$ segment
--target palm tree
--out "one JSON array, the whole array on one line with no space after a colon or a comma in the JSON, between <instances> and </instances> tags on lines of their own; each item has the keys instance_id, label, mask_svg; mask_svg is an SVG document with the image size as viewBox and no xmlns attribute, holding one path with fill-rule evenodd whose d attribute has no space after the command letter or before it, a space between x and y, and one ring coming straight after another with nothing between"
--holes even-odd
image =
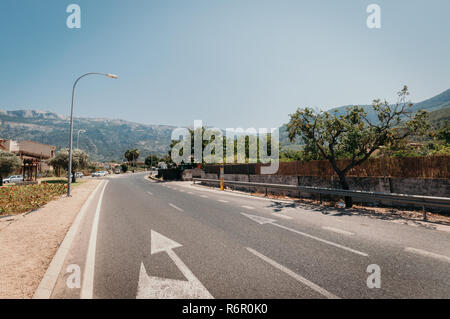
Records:
<instances>
[{"instance_id":1,"label":"palm tree","mask_svg":"<svg viewBox=\"0 0 450 319\"><path fill-rule=\"evenodd\" d=\"M138 149L135 149L131 150L127 150L124 155L130 165L132 162L133 166L136 166L136 161L140 154L139 150Z\"/></svg>"}]
</instances>

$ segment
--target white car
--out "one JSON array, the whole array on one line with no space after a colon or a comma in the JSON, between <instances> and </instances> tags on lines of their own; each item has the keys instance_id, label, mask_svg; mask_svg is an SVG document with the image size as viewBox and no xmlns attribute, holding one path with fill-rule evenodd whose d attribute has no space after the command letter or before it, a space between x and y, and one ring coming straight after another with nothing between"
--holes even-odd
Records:
<instances>
[{"instance_id":1,"label":"white car","mask_svg":"<svg viewBox=\"0 0 450 319\"><path fill-rule=\"evenodd\" d=\"M76 178L83 178L84 176L82 172L76 172L75 175Z\"/></svg>"},{"instance_id":2,"label":"white car","mask_svg":"<svg viewBox=\"0 0 450 319\"><path fill-rule=\"evenodd\" d=\"M107 175L109 173L105 171L99 171L97 172L92 173L92 177L102 177Z\"/></svg>"},{"instance_id":3,"label":"white car","mask_svg":"<svg viewBox=\"0 0 450 319\"><path fill-rule=\"evenodd\" d=\"M23 176L21 175L13 175L8 177L4 179L3 178L3 183L12 183L23 182Z\"/></svg>"}]
</instances>

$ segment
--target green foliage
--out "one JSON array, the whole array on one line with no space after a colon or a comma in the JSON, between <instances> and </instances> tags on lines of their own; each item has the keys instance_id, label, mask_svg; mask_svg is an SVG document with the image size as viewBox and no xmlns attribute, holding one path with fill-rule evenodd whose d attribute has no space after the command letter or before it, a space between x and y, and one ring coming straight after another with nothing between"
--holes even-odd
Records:
<instances>
[{"instance_id":1,"label":"green foliage","mask_svg":"<svg viewBox=\"0 0 450 319\"><path fill-rule=\"evenodd\" d=\"M50 160L49 163L56 171L58 168L62 168L67 171L68 170L69 154L69 150L66 148L62 149L56 153L55 157ZM87 154L83 151L78 149L74 149L72 153L72 171L76 171L76 170L85 168L89 166L89 158Z\"/></svg>"},{"instance_id":2,"label":"green foliage","mask_svg":"<svg viewBox=\"0 0 450 319\"><path fill-rule=\"evenodd\" d=\"M149 167L153 166L157 166L160 161L163 161L156 155L150 155L145 158L145 165Z\"/></svg>"},{"instance_id":3,"label":"green foliage","mask_svg":"<svg viewBox=\"0 0 450 319\"><path fill-rule=\"evenodd\" d=\"M377 121L371 121L367 116L367 112L361 107L356 106L348 107L344 114L324 112L316 112L309 108L299 109L291 117L290 121L287 125L290 140L301 137L305 145L304 150L305 156L315 159L324 159L328 160L339 177L342 189L350 189L345 177L349 170L367 160L380 147L388 145L397 145L409 136L426 134L431 126L427 123L428 113L424 111L419 111L413 117L412 104L407 102L408 90L406 85L399 93L399 102L392 106L386 101L374 100L372 107L377 116ZM351 160L343 167L338 167L337 160L346 159ZM346 198L346 205L351 207L351 199Z\"/></svg>"},{"instance_id":4,"label":"green foliage","mask_svg":"<svg viewBox=\"0 0 450 319\"><path fill-rule=\"evenodd\" d=\"M122 172L126 173L128 170L129 169L127 164L126 163L122 163L121 166L121 168Z\"/></svg>"},{"instance_id":5,"label":"green foliage","mask_svg":"<svg viewBox=\"0 0 450 319\"><path fill-rule=\"evenodd\" d=\"M124 155L128 162L132 164L132 166L136 166L136 162L139 157L140 153L141 152L137 149L132 149L134 150L127 150Z\"/></svg>"},{"instance_id":6,"label":"green foliage","mask_svg":"<svg viewBox=\"0 0 450 319\"><path fill-rule=\"evenodd\" d=\"M61 184L51 184L47 182L44 182L40 184L5 187L0 188L0 215L15 214L28 212L38 208L66 192L67 185Z\"/></svg>"},{"instance_id":7,"label":"green foliage","mask_svg":"<svg viewBox=\"0 0 450 319\"><path fill-rule=\"evenodd\" d=\"M257 135L253 136L249 134L244 136L244 141L243 143L245 151L245 158L242 159L247 163L254 162L261 162L260 149L260 141L257 137ZM238 161L236 154L238 154L238 140L235 138L234 140L228 139L224 135L223 140L223 155L222 162L226 163L227 161L226 157L227 149L228 145L233 145L234 163ZM204 127L196 129L197 131L201 130L202 148L202 155L210 143L213 143L215 140L215 135L212 135L209 140L205 138L204 139L206 128ZM273 143L271 134L267 134L267 155L270 156L272 155L272 150L276 147L280 150L281 148L280 143ZM256 144L256 158L250 158L250 138L255 136ZM194 141L195 131L189 128L189 132L191 141L191 154L193 159L194 149ZM171 157L172 150L174 146L181 142L180 140L172 140L169 148L168 155L171 163L172 161ZM206 158L202 156L202 163L212 163L214 162L213 158ZM216 150L214 149L211 154L214 158ZM182 156L184 149L182 150L179 155Z\"/></svg>"},{"instance_id":8,"label":"green foliage","mask_svg":"<svg viewBox=\"0 0 450 319\"><path fill-rule=\"evenodd\" d=\"M3 178L13 173L21 167L22 163L19 157L18 158L15 154L3 151L0 150L0 177Z\"/></svg>"}]
</instances>

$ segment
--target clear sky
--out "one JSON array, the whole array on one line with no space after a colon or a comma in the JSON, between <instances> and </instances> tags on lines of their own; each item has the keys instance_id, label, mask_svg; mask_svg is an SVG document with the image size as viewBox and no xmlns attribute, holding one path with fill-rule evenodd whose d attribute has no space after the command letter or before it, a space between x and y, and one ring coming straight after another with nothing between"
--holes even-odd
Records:
<instances>
[{"instance_id":1,"label":"clear sky","mask_svg":"<svg viewBox=\"0 0 450 319\"><path fill-rule=\"evenodd\" d=\"M412 101L422 101L450 88L450 1L446 0L370 0L323 1L281 0L68 0L0 0L0 109L39 109L69 115L72 82L77 76L89 71L117 73L119 80L96 77L82 79L77 90L76 116L119 118L148 124L193 125L194 119L201 119L209 125L220 127L274 127L288 121L288 114L303 106L326 108L350 104L366 104L376 97L394 99L396 93L405 83L410 87ZM66 6L75 2L81 6L82 29L69 29L66 25ZM381 6L381 29L368 29L366 8L372 2Z\"/></svg>"}]
</instances>

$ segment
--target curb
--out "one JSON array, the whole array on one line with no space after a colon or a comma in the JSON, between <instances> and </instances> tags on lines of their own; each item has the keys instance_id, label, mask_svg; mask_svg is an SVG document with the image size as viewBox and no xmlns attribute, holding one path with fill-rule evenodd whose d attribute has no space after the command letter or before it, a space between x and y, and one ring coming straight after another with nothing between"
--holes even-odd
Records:
<instances>
[{"instance_id":1,"label":"curb","mask_svg":"<svg viewBox=\"0 0 450 319\"><path fill-rule=\"evenodd\" d=\"M85 202L80 210L61 244L49 265L41 281L32 298L33 299L48 299L50 298L59 275L72 243L89 205L97 193L101 186L105 184L104 180L96 186L96 187Z\"/></svg>"}]
</instances>

